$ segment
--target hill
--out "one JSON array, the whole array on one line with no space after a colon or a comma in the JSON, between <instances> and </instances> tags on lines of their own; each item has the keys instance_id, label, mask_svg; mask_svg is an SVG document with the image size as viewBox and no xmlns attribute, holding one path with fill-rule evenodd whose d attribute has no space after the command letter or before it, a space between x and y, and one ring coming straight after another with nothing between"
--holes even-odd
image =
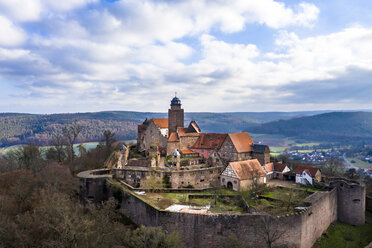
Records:
<instances>
[{"instance_id":1,"label":"hill","mask_svg":"<svg viewBox=\"0 0 372 248\"><path fill-rule=\"evenodd\" d=\"M78 142L99 141L104 130L109 129L116 133L116 138L122 140L135 139L137 135L137 124L142 123L145 118L166 118L168 114L164 113L136 112L128 111L103 111L105 112L83 113L59 114L42 115L34 114L6 113L0 114L0 146L7 146L27 143L32 142L39 145L48 145L51 138L54 133L61 131L63 127L76 121L84 128L79 138ZM252 112L230 113L192 113L185 113L185 122L187 123L191 120L196 120L203 131L204 132L238 132L261 123L268 121L282 119L287 119L296 116L312 115L315 112L266 112L260 113Z\"/></svg>"},{"instance_id":2,"label":"hill","mask_svg":"<svg viewBox=\"0 0 372 248\"><path fill-rule=\"evenodd\" d=\"M279 120L261 124L244 130L255 133L272 134L279 134L288 137L293 137L310 141L340 142L341 143L347 142L348 144L358 142L356 143L366 142L372 145L372 112L333 112L316 115L296 118L286 120Z\"/></svg>"}]
</instances>

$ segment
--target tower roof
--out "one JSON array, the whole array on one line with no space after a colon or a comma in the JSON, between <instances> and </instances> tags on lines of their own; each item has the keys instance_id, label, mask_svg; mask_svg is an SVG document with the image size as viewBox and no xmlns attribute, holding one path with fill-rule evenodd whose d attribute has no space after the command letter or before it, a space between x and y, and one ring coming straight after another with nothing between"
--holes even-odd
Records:
<instances>
[{"instance_id":1,"label":"tower roof","mask_svg":"<svg viewBox=\"0 0 372 248\"><path fill-rule=\"evenodd\" d=\"M181 103L180 99L176 96L171 100L171 105L181 105Z\"/></svg>"}]
</instances>

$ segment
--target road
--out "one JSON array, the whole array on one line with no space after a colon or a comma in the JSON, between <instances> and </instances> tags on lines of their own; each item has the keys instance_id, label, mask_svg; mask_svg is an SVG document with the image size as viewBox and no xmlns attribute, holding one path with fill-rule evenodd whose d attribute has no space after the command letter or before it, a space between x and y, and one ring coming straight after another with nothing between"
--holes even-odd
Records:
<instances>
[{"instance_id":1,"label":"road","mask_svg":"<svg viewBox=\"0 0 372 248\"><path fill-rule=\"evenodd\" d=\"M350 162L348 161L346 157L346 153L344 153L343 156L344 161L350 166L347 167L352 168L354 168L356 170L360 169L359 168L355 166Z\"/></svg>"}]
</instances>

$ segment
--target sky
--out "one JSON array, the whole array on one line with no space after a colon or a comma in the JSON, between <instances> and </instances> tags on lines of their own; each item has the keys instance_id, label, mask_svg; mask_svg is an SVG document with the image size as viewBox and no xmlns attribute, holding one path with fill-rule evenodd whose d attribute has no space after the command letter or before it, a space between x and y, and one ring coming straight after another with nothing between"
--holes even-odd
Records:
<instances>
[{"instance_id":1,"label":"sky","mask_svg":"<svg viewBox=\"0 0 372 248\"><path fill-rule=\"evenodd\" d=\"M0 0L0 112L44 113L89 112L116 110L166 112L175 93L181 100L185 111L202 112L240 112L372 109L372 0L316 0L312 1L236 0L168 0Z\"/></svg>"}]
</instances>

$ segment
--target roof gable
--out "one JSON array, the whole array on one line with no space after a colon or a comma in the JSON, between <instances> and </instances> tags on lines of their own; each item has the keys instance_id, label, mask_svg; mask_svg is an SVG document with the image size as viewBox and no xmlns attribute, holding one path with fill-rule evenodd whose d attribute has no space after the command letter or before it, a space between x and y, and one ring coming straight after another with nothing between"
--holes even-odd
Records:
<instances>
[{"instance_id":1,"label":"roof gable","mask_svg":"<svg viewBox=\"0 0 372 248\"><path fill-rule=\"evenodd\" d=\"M278 163L274 163L274 170L278 172L283 172L287 166L286 164Z\"/></svg>"},{"instance_id":2,"label":"roof gable","mask_svg":"<svg viewBox=\"0 0 372 248\"><path fill-rule=\"evenodd\" d=\"M308 174L312 177L315 177L316 173L321 170L318 169L320 168L310 166L306 166L300 165L296 170L296 174L302 174L302 173L305 169L307 173Z\"/></svg>"},{"instance_id":3,"label":"roof gable","mask_svg":"<svg viewBox=\"0 0 372 248\"><path fill-rule=\"evenodd\" d=\"M273 163L268 163L264 165L263 168L264 169L266 173L272 173L274 171L274 167Z\"/></svg>"},{"instance_id":4,"label":"roof gable","mask_svg":"<svg viewBox=\"0 0 372 248\"><path fill-rule=\"evenodd\" d=\"M168 128L168 118L152 118L151 120L153 121L155 125L156 125L160 128Z\"/></svg>"},{"instance_id":5,"label":"roof gable","mask_svg":"<svg viewBox=\"0 0 372 248\"><path fill-rule=\"evenodd\" d=\"M176 132L172 132L169 137L168 140L170 142L179 142L179 138Z\"/></svg>"},{"instance_id":6,"label":"roof gable","mask_svg":"<svg viewBox=\"0 0 372 248\"><path fill-rule=\"evenodd\" d=\"M247 132L242 132L240 133L230 133L228 134L235 148L238 153L247 152L253 151L252 150L253 141L250 136Z\"/></svg>"},{"instance_id":7,"label":"roof gable","mask_svg":"<svg viewBox=\"0 0 372 248\"><path fill-rule=\"evenodd\" d=\"M201 130L197 124L194 120L192 120L189 125L186 131L186 133L200 133L201 131Z\"/></svg>"},{"instance_id":8,"label":"roof gable","mask_svg":"<svg viewBox=\"0 0 372 248\"><path fill-rule=\"evenodd\" d=\"M256 176L266 176L266 174L262 167L257 159L253 159L249 160L232 162L229 163L234 171L237 177L241 180L251 179Z\"/></svg>"}]
</instances>

